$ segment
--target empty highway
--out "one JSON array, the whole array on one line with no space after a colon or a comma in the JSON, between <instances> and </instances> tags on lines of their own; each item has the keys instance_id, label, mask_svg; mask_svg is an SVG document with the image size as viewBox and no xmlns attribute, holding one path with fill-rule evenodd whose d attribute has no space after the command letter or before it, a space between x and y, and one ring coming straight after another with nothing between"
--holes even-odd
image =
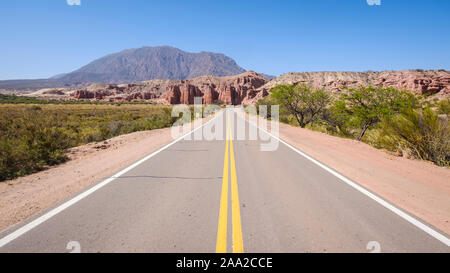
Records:
<instances>
[{"instance_id":1,"label":"empty highway","mask_svg":"<svg viewBox=\"0 0 450 273\"><path fill-rule=\"evenodd\" d=\"M273 151L261 151L261 144L268 140L240 140L236 138L237 125L244 116L233 110L219 112L209 125L221 119L223 139L213 140L191 140L181 139L166 146L114 176L101 181L96 185L37 216L0 234L0 252L68 252L74 249L84 252L368 252L372 251L391 252L449 252L448 235L399 210L394 206L358 187L350 184L337 174L307 157L283 142ZM246 120L247 136L252 125Z\"/></svg>"}]
</instances>

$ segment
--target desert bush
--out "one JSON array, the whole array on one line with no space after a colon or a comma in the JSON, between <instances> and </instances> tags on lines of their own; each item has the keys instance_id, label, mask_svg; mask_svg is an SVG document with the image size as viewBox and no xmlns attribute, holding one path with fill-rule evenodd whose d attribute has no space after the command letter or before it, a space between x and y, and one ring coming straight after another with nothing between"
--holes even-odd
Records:
<instances>
[{"instance_id":1,"label":"desert bush","mask_svg":"<svg viewBox=\"0 0 450 273\"><path fill-rule=\"evenodd\" d=\"M449 114L450 116L450 99L444 99L437 103L438 114L444 114L448 116Z\"/></svg>"},{"instance_id":2,"label":"desert bush","mask_svg":"<svg viewBox=\"0 0 450 273\"><path fill-rule=\"evenodd\" d=\"M422 110L415 110L411 109L399 114L392 118L383 120L382 125L382 134L379 141L385 148L402 153L406 153L415 158L431 161L440 166L450 166L450 125L448 119L441 118L430 108L426 108Z\"/></svg>"},{"instance_id":3,"label":"desert bush","mask_svg":"<svg viewBox=\"0 0 450 273\"><path fill-rule=\"evenodd\" d=\"M135 105L123 105L119 107L111 105L49 105L44 104L36 105L10 104L8 105L0 105L0 181L10 179L41 170L49 166L58 164L67 160L66 149L72 147L91 142L104 140L119 135L138 131L169 127L175 122L176 118L171 117L171 106Z\"/></svg>"},{"instance_id":4,"label":"desert bush","mask_svg":"<svg viewBox=\"0 0 450 273\"><path fill-rule=\"evenodd\" d=\"M411 157L430 161L441 166L450 166L450 128L449 121L450 103L448 99L437 102L432 102L407 91L401 91L391 88L362 87L345 91L342 95L327 106L330 98L325 99L321 96L310 96L312 90L305 90L295 91L293 86L280 86L270 91L276 95L266 97L258 101L257 105L270 105L280 103L280 121L292 125L299 125L298 119L294 114L299 105L301 113L308 113L308 105L302 102L309 102L313 105L317 102L321 107L319 113L304 126L309 129L343 137L353 137L377 148L390 150L400 155L405 153Z\"/></svg>"},{"instance_id":5,"label":"desert bush","mask_svg":"<svg viewBox=\"0 0 450 273\"><path fill-rule=\"evenodd\" d=\"M116 102L102 101L82 99L75 100L75 99L68 100L62 99L51 99L31 97L23 96L0 94L0 104L47 104L70 105L115 105L120 106L121 104L134 105L152 105L156 104L152 101L144 100L138 100L123 102Z\"/></svg>"},{"instance_id":6,"label":"desert bush","mask_svg":"<svg viewBox=\"0 0 450 273\"><path fill-rule=\"evenodd\" d=\"M0 181L31 173L35 171L40 170L47 165L54 165L65 161L67 158L64 152L70 145L70 139L62 129L56 126L58 121L54 119L53 115L42 115L35 113L31 113L31 108L19 112L19 115L9 112L9 116L1 115L0 156Z\"/></svg>"}]
</instances>

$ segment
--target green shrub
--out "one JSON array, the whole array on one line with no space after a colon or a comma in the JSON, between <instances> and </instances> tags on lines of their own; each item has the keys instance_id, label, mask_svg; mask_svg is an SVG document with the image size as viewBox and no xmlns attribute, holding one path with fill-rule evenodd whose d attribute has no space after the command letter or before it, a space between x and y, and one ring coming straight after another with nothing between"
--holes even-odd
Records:
<instances>
[{"instance_id":1,"label":"green shrub","mask_svg":"<svg viewBox=\"0 0 450 273\"><path fill-rule=\"evenodd\" d=\"M405 153L415 158L431 161L440 166L450 166L450 127L449 123L450 105L450 99L432 102L423 97L416 96L412 93L391 88L361 87L344 91L340 98L336 99L331 103L331 98L318 93L315 96L311 95L315 92L306 86L296 86L281 85L271 90L272 95L259 100L256 105L267 105L280 104L280 122L298 126L302 124L309 129L343 137L355 138L375 147L392 151L400 155ZM303 115L303 122L299 122L299 116ZM270 106L267 112L270 118ZM438 108L435 113L432 108ZM439 117L438 114L447 116Z\"/></svg>"},{"instance_id":2,"label":"green shrub","mask_svg":"<svg viewBox=\"0 0 450 273\"><path fill-rule=\"evenodd\" d=\"M415 158L431 161L440 166L450 166L450 125L448 119L442 119L428 107L422 110L410 110L395 116L394 118L383 120L382 125L382 134L379 141L384 147L390 150L408 154Z\"/></svg>"},{"instance_id":3,"label":"green shrub","mask_svg":"<svg viewBox=\"0 0 450 273\"><path fill-rule=\"evenodd\" d=\"M171 106L133 105L123 105L119 107L101 104L97 105L90 104L78 105L60 105L42 104L40 105L9 104L0 106L0 181L14 178L41 170L49 166L58 164L67 160L65 149L94 141L101 141L122 134L171 126L177 118L171 118Z\"/></svg>"},{"instance_id":4,"label":"green shrub","mask_svg":"<svg viewBox=\"0 0 450 273\"><path fill-rule=\"evenodd\" d=\"M30 108L32 110L38 111L43 109L39 106L35 105Z\"/></svg>"},{"instance_id":5,"label":"green shrub","mask_svg":"<svg viewBox=\"0 0 450 273\"><path fill-rule=\"evenodd\" d=\"M437 103L438 113L441 114L450 115L450 99L444 99Z\"/></svg>"},{"instance_id":6,"label":"green shrub","mask_svg":"<svg viewBox=\"0 0 450 273\"><path fill-rule=\"evenodd\" d=\"M334 120L347 126L347 132L351 132L348 128L353 128L359 131L356 135L356 140L361 140L368 129L374 128L383 118L390 117L408 108L418 108L418 100L412 93L391 88L360 87L355 89L350 89L343 93L340 99L335 102L330 112L334 117L330 120Z\"/></svg>"}]
</instances>

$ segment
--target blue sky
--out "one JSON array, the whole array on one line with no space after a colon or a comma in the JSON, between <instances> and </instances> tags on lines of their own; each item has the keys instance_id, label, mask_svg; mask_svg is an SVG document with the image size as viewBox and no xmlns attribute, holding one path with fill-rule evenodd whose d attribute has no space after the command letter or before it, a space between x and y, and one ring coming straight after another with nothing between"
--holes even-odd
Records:
<instances>
[{"instance_id":1,"label":"blue sky","mask_svg":"<svg viewBox=\"0 0 450 273\"><path fill-rule=\"evenodd\" d=\"M450 0L381 0L381 6L369 6L365 0L273 0L81 0L81 6L68 6L65 0L9 0L1 2L0 11L0 79L29 78L41 78L72 71L103 55L129 48L145 46L170 45L191 52L210 51L223 53L231 57L244 69L275 75L296 71L353 71L415 69L450 69Z\"/></svg>"}]
</instances>

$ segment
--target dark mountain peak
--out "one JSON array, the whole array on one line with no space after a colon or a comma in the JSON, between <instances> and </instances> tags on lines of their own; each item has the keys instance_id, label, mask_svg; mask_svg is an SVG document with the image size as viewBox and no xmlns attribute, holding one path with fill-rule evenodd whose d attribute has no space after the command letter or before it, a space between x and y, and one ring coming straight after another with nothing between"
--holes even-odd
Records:
<instances>
[{"instance_id":1,"label":"dark mountain peak","mask_svg":"<svg viewBox=\"0 0 450 273\"><path fill-rule=\"evenodd\" d=\"M193 53L187 52L171 46L158 46L152 47L146 46L140 48L128 49L102 57L73 72L63 76L60 80L70 84L81 84L91 82L114 83L136 82L154 79L187 79L205 75L224 76L236 75L246 71L236 64L234 60L224 54L208 52Z\"/></svg>"},{"instance_id":2,"label":"dark mountain peak","mask_svg":"<svg viewBox=\"0 0 450 273\"><path fill-rule=\"evenodd\" d=\"M203 51L199 53L195 53L187 52L171 46L144 46L144 47L128 49L106 55L93 61L77 70L70 73L57 75L49 79L5 81L0 81L0 89L35 90L41 88L62 87L86 86L92 83L98 83L113 84L137 82L155 79L167 79L184 80L206 75L217 76L230 76L240 74L246 71L236 63L234 60L223 54Z\"/></svg>"}]
</instances>

